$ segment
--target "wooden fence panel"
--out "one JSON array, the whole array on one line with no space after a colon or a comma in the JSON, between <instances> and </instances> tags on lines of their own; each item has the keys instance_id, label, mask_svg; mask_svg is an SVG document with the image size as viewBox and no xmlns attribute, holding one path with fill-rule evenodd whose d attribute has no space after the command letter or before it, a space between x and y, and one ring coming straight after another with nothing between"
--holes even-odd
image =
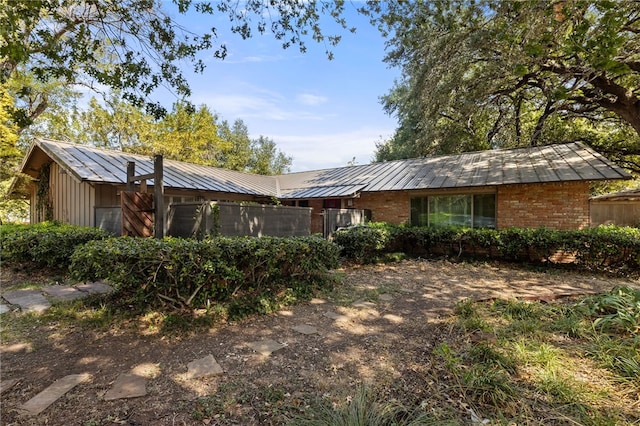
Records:
<instances>
[{"instance_id":1,"label":"wooden fence panel","mask_svg":"<svg viewBox=\"0 0 640 426\"><path fill-rule=\"evenodd\" d=\"M128 236L145 237L151 237L154 235L153 208L153 195L146 193L122 191L121 196L122 224L122 235Z\"/></svg>"}]
</instances>

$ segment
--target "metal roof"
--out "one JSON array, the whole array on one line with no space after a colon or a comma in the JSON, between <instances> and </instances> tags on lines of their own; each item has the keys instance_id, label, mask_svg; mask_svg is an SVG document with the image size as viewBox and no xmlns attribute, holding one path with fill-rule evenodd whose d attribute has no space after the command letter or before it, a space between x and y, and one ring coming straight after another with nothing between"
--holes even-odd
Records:
<instances>
[{"instance_id":1,"label":"metal roof","mask_svg":"<svg viewBox=\"0 0 640 426\"><path fill-rule=\"evenodd\" d=\"M640 201L640 189L636 189L632 190L629 190L618 192L600 195L599 196L591 197L591 200L598 201Z\"/></svg>"},{"instance_id":2,"label":"metal roof","mask_svg":"<svg viewBox=\"0 0 640 426\"><path fill-rule=\"evenodd\" d=\"M279 176L280 191L300 190L310 188L331 188L341 185L363 185L362 192L432 189L446 189L515 184L615 179L628 179L632 176L592 149L578 142L537 147L482 151L450 155L376 163L365 165L296 173Z\"/></svg>"},{"instance_id":3,"label":"metal roof","mask_svg":"<svg viewBox=\"0 0 640 426\"><path fill-rule=\"evenodd\" d=\"M38 138L32 148L37 146L64 168L79 181L83 181L122 184L126 183L126 166L129 161L135 162L136 175L153 174L153 159L146 156L96 148L83 145ZM277 192L276 182L274 178L182 162L170 160L164 160L163 180L166 187L181 189L191 189L252 195L264 195L275 196ZM22 168L25 173L26 163ZM148 182L153 185L153 178Z\"/></svg>"},{"instance_id":4,"label":"metal roof","mask_svg":"<svg viewBox=\"0 0 640 426\"><path fill-rule=\"evenodd\" d=\"M254 195L270 196L286 199L330 198L351 197L363 192L462 188L500 185L632 178L629 174L590 148L578 142L539 147L493 150L377 163L273 176L264 176L169 160L164 160L164 183L166 187ZM79 181L99 182L125 184L127 161L136 162L136 175L153 173L153 159L144 156L45 139L36 139L22 166L22 172L29 174L29 163L36 146L57 162Z\"/></svg>"}]
</instances>

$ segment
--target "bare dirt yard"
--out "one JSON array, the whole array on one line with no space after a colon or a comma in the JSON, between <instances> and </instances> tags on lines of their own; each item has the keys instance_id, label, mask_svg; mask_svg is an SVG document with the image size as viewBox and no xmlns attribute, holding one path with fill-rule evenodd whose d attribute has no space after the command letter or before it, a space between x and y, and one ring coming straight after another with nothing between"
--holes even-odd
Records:
<instances>
[{"instance_id":1,"label":"bare dirt yard","mask_svg":"<svg viewBox=\"0 0 640 426\"><path fill-rule=\"evenodd\" d=\"M638 281L556 270L529 270L511 265L412 260L386 265L350 266L335 271L341 278L332 291L267 316L253 316L236 323L223 323L211 328L168 333L161 329L162 314L150 314L125 321L100 321L96 327L45 313L31 316L27 322L17 319L25 314L13 312L0 316L5 333L0 348L2 381L17 379L17 383L2 393L0 422L4 425L255 425L296 423L295 418L307 416L322 405L339 405L352 398L359 386L365 382L378 397L430 410L436 418L445 407L457 406L437 379L445 373L431 354L439 343L458 338L450 320L455 304L463 299L520 298L548 299L607 291L618 285L638 286ZM24 415L19 407L55 381L68 374L88 374L90 378L69 391L38 415ZM133 398L109 400L103 398L122 373L133 373L146 378L146 395ZM187 364L212 354L224 371L221 375L192 379L186 378ZM23 282L45 283L50 277L24 277L7 270L2 273L2 290ZM257 353L247 344L268 339L280 343L283 348L268 355ZM455 417L460 423L469 422L468 413L462 407ZM292 328L305 325L306 334Z\"/></svg>"}]
</instances>

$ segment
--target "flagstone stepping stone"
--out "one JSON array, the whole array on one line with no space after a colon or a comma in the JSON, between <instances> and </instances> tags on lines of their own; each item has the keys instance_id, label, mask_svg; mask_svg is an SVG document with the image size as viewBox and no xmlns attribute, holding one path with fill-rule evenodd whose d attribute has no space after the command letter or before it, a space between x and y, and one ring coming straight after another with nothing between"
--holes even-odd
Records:
<instances>
[{"instance_id":1,"label":"flagstone stepping stone","mask_svg":"<svg viewBox=\"0 0 640 426\"><path fill-rule=\"evenodd\" d=\"M9 304L20 306L21 310L28 312L41 312L51 307L50 303L42 294L40 290L26 289L22 289L4 293L2 296Z\"/></svg>"},{"instance_id":2,"label":"flagstone stepping stone","mask_svg":"<svg viewBox=\"0 0 640 426\"><path fill-rule=\"evenodd\" d=\"M379 295L379 299L383 301L391 301L395 298L390 294L388 294L384 293L386 294L381 294Z\"/></svg>"},{"instance_id":3,"label":"flagstone stepping stone","mask_svg":"<svg viewBox=\"0 0 640 426\"><path fill-rule=\"evenodd\" d=\"M147 395L146 388L146 380L144 377L134 374L128 373L124 373L119 375L111 389L105 393L104 398L107 401L119 399L139 397Z\"/></svg>"},{"instance_id":4,"label":"flagstone stepping stone","mask_svg":"<svg viewBox=\"0 0 640 426\"><path fill-rule=\"evenodd\" d=\"M43 291L52 299L58 301L69 301L78 299L86 296L87 294L73 287L60 285L56 285L43 288Z\"/></svg>"},{"instance_id":5,"label":"flagstone stepping stone","mask_svg":"<svg viewBox=\"0 0 640 426\"><path fill-rule=\"evenodd\" d=\"M0 304L0 314L3 314L11 311L13 309L8 305L4 304Z\"/></svg>"},{"instance_id":6,"label":"flagstone stepping stone","mask_svg":"<svg viewBox=\"0 0 640 426\"><path fill-rule=\"evenodd\" d=\"M358 308L375 308L376 306L376 304L372 302L360 300L361 301L358 301L354 302L352 306Z\"/></svg>"},{"instance_id":7,"label":"flagstone stepping stone","mask_svg":"<svg viewBox=\"0 0 640 426\"><path fill-rule=\"evenodd\" d=\"M296 331L298 332L306 335L317 334L318 332L317 328L315 327L304 324L293 326L291 328Z\"/></svg>"},{"instance_id":8,"label":"flagstone stepping stone","mask_svg":"<svg viewBox=\"0 0 640 426\"><path fill-rule=\"evenodd\" d=\"M0 382L0 394L4 393L13 387L22 380L20 379L8 379Z\"/></svg>"},{"instance_id":9,"label":"flagstone stepping stone","mask_svg":"<svg viewBox=\"0 0 640 426\"><path fill-rule=\"evenodd\" d=\"M211 354L203 358L195 360L191 362L187 365L188 371L186 374L186 379L193 379L215 375L221 375L225 373L222 368L217 362Z\"/></svg>"},{"instance_id":10,"label":"flagstone stepping stone","mask_svg":"<svg viewBox=\"0 0 640 426\"><path fill-rule=\"evenodd\" d=\"M66 376L58 380L28 401L19 408L27 413L25 414L37 415L43 411L66 393L77 385L91 379L91 375L87 373L82 374L75 374Z\"/></svg>"},{"instance_id":11,"label":"flagstone stepping stone","mask_svg":"<svg viewBox=\"0 0 640 426\"><path fill-rule=\"evenodd\" d=\"M76 284L75 286L78 290L86 292L92 294L105 294L113 291L113 287L101 281L92 282Z\"/></svg>"},{"instance_id":12,"label":"flagstone stepping stone","mask_svg":"<svg viewBox=\"0 0 640 426\"><path fill-rule=\"evenodd\" d=\"M273 340L265 340L261 341L251 342L247 344L250 348L257 352L267 356L274 352L284 348L286 346Z\"/></svg>"},{"instance_id":13,"label":"flagstone stepping stone","mask_svg":"<svg viewBox=\"0 0 640 426\"><path fill-rule=\"evenodd\" d=\"M344 322L349 321L349 317L345 315L339 314L331 311L327 311L322 315L324 316L338 322Z\"/></svg>"}]
</instances>

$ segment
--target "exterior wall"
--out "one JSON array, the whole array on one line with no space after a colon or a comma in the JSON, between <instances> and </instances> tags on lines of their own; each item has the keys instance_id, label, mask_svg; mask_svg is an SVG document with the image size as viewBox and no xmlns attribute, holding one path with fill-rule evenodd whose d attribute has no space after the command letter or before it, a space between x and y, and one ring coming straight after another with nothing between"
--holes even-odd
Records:
<instances>
[{"instance_id":1,"label":"exterior wall","mask_svg":"<svg viewBox=\"0 0 640 426\"><path fill-rule=\"evenodd\" d=\"M313 199L308 201L308 207L312 207L311 220L311 234L323 234L323 217L322 213L324 208L322 199Z\"/></svg>"},{"instance_id":2,"label":"exterior wall","mask_svg":"<svg viewBox=\"0 0 640 426\"><path fill-rule=\"evenodd\" d=\"M545 227L556 229L579 229L589 226L589 184L586 180L577 182L550 183L502 186L498 188L497 197L497 228L518 227L536 228Z\"/></svg>"},{"instance_id":3,"label":"exterior wall","mask_svg":"<svg viewBox=\"0 0 640 426\"><path fill-rule=\"evenodd\" d=\"M51 204L53 208L53 219L65 223L83 226L94 226L94 220L95 190L89 183L76 181L75 179L65 172L55 163L52 163L50 170L49 195ZM37 211L37 182L31 185L30 214L30 219L31 223L36 223L42 220Z\"/></svg>"},{"instance_id":4,"label":"exterior wall","mask_svg":"<svg viewBox=\"0 0 640 426\"><path fill-rule=\"evenodd\" d=\"M52 197L53 207L54 219L66 223L76 225L93 227L94 223L95 190L88 182L78 182L71 176L60 168L56 162L51 165L50 188L50 193Z\"/></svg>"},{"instance_id":5,"label":"exterior wall","mask_svg":"<svg viewBox=\"0 0 640 426\"><path fill-rule=\"evenodd\" d=\"M385 222L395 224L400 224L409 222L410 218L411 204L411 193L406 191L396 191L392 192L370 193L362 193L359 198L354 199L353 207L357 209L367 209L371 210L372 214L371 220L375 222Z\"/></svg>"},{"instance_id":6,"label":"exterior wall","mask_svg":"<svg viewBox=\"0 0 640 426\"><path fill-rule=\"evenodd\" d=\"M591 200L590 209L591 226L606 225L613 224L621 226L625 226L640 227L640 199L635 200Z\"/></svg>"}]
</instances>

